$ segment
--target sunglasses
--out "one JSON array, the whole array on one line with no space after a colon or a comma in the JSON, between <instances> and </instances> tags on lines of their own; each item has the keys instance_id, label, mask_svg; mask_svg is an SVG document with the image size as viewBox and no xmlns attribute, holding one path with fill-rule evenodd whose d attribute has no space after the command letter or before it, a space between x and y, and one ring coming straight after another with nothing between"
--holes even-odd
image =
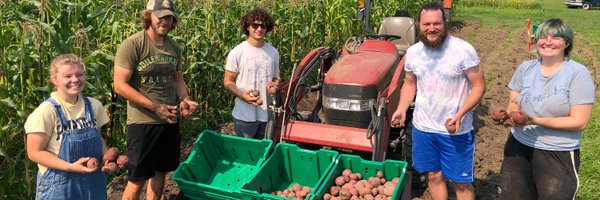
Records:
<instances>
[{"instance_id":1,"label":"sunglasses","mask_svg":"<svg viewBox=\"0 0 600 200\"><path fill-rule=\"evenodd\" d=\"M255 23L251 24L251 27L254 29L258 29L258 27L261 27L262 29L266 29L266 25L264 24L260 24Z\"/></svg>"}]
</instances>

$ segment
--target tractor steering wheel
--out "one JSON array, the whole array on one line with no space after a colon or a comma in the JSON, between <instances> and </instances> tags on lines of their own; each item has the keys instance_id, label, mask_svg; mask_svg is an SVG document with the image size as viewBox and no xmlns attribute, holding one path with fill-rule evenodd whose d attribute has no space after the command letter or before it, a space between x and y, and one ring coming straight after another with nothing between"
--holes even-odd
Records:
<instances>
[{"instance_id":1,"label":"tractor steering wheel","mask_svg":"<svg viewBox=\"0 0 600 200\"><path fill-rule=\"evenodd\" d=\"M382 40L391 41L402 38L400 37L402 36L387 34L367 34L366 37L370 39Z\"/></svg>"}]
</instances>

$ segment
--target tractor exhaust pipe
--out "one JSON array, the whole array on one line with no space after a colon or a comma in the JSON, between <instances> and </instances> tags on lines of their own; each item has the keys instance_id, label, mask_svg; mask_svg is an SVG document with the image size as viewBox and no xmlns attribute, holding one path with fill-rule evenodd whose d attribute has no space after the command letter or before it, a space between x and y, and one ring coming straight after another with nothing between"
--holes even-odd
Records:
<instances>
[{"instance_id":1,"label":"tractor exhaust pipe","mask_svg":"<svg viewBox=\"0 0 600 200\"><path fill-rule=\"evenodd\" d=\"M364 29L367 35L373 35L375 34L369 24L370 19L370 15L371 7L372 0L358 0L357 19L363 21L364 23Z\"/></svg>"}]
</instances>

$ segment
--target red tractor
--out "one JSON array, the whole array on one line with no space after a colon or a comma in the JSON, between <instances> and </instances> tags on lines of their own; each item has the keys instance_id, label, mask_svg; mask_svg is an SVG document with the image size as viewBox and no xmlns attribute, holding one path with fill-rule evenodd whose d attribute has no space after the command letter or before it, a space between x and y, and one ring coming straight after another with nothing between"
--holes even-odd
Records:
<instances>
[{"instance_id":1,"label":"red tractor","mask_svg":"<svg viewBox=\"0 0 600 200\"><path fill-rule=\"evenodd\" d=\"M377 34L372 32L369 26L369 15L371 2L359 0L358 18L364 22L367 34L363 37L353 37L347 40L339 57L334 49L327 47L319 47L309 52L294 70L291 78L280 85L280 102L270 106L273 121L266 135L276 143L282 141L310 144L370 153L372 160L381 161L385 159L388 147L397 148L404 129L391 128L389 124L391 116L396 109L403 77L403 56L407 48L415 43L416 29L414 19L398 11L397 16L385 18L382 23ZM312 97L314 103L304 110L297 108L305 97Z\"/></svg>"}]
</instances>

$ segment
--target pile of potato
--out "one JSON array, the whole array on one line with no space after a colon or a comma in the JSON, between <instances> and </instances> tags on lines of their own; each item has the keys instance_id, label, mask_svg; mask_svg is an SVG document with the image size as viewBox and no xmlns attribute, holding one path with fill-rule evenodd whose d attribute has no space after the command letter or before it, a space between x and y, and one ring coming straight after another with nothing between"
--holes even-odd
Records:
<instances>
[{"instance_id":1,"label":"pile of potato","mask_svg":"<svg viewBox=\"0 0 600 200\"><path fill-rule=\"evenodd\" d=\"M348 169L342 170L342 175L335 178L335 184L330 188L329 193L327 193L323 196L323 200L386 200L391 199L399 180L397 177L389 181L384 178L383 172L379 171L377 172L376 177L370 177L364 180L360 173L353 173Z\"/></svg>"},{"instance_id":2,"label":"pile of potato","mask_svg":"<svg viewBox=\"0 0 600 200\"><path fill-rule=\"evenodd\" d=\"M125 155L119 155L118 150L116 147L111 147L105 153L103 157L103 161L104 165L101 169L101 171L109 175L111 175L117 172L128 164L128 157ZM98 167L99 163L99 162L96 158L92 157L87 161L86 166L92 168Z\"/></svg>"},{"instance_id":3,"label":"pile of potato","mask_svg":"<svg viewBox=\"0 0 600 200\"><path fill-rule=\"evenodd\" d=\"M302 200L309 194L310 194L312 190L310 187L306 186L302 186L299 184L295 184L290 187L282 191L274 191L270 193L285 198L293 198L297 199Z\"/></svg>"}]
</instances>

